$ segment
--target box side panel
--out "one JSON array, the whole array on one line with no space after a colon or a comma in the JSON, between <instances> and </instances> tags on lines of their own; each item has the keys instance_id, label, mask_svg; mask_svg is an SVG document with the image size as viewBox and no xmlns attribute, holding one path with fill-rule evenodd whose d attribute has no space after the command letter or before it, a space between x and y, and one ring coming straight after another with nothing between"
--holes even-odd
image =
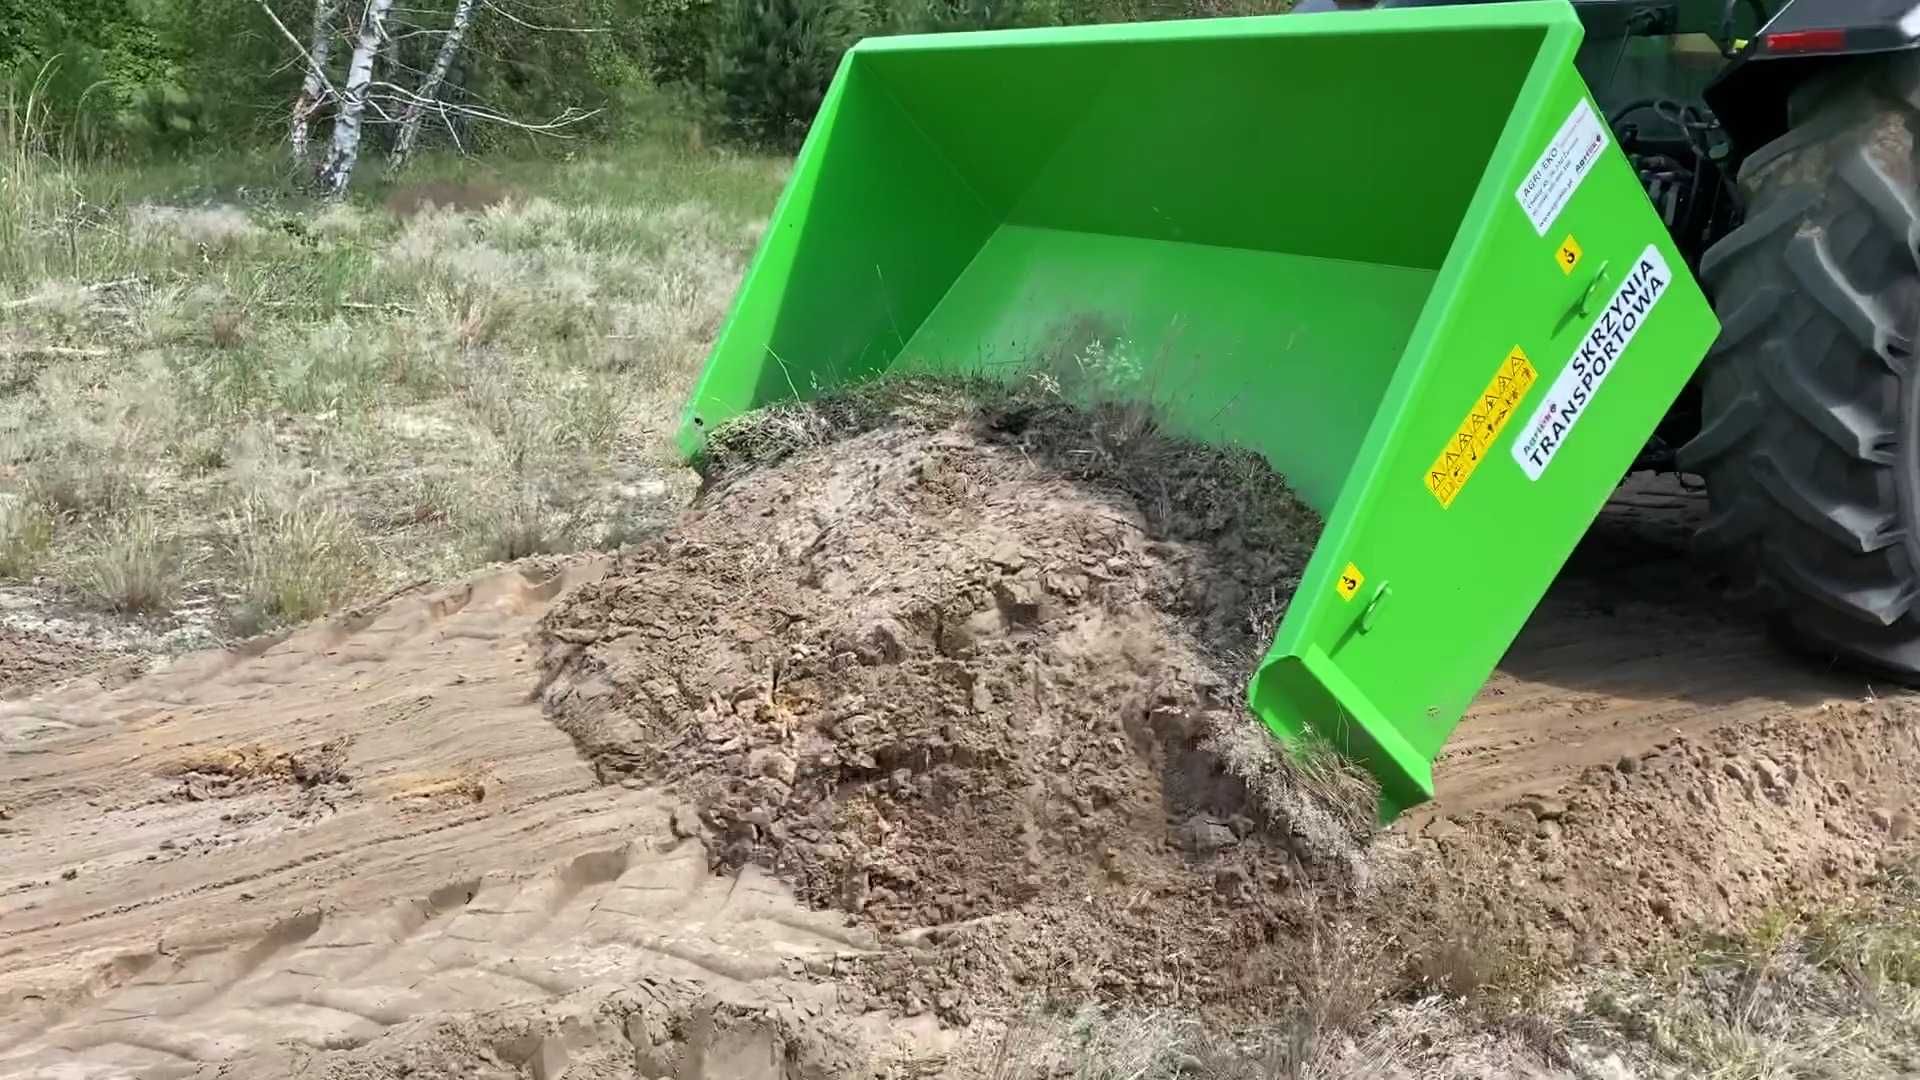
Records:
<instances>
[{"instance_id":1,"label":"box side panel","mask_svg":"<svg viewBox=\"0 0 1920 1080\"><path fill-rule=\"evenodd\" d=\"M1329 712L1263 670L1250 691L1256 711L1282 735L1309 726L1337 740L1354 725L1392 729L1392 737L1345 741L1399 787L1414 786L1718 333L1714 316L1571 65L1572 29L1535 72L1460 234L1270 655L1268 666L1319 652L1360 692L1349 706ZM1374 745L1405 748L1383 761Z\"/></svg>"},{"instance_id":2,"label":"box side panel","mask_svg":"<svg viewBox=\"0 0 1920 1080\"><path fill-rule=\"evenodd\" d=\"M722 421L766 402L801 397L884 370L972 259L999 221L882 83L869 74L860 51L848 55L794 166L793 174L685 411L679 440L683 453L696 453L708 429Z\"/></svg>"}]
</instances>

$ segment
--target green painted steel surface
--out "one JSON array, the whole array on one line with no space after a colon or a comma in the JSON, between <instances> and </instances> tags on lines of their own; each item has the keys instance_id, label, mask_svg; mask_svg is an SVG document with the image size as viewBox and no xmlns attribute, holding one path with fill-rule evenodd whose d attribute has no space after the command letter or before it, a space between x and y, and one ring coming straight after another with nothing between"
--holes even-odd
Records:
<instances>
[{"instance_id":1,"label":"green painted steel surface","mask_svg":"<svg viewBox=\"0 0 1920 1080\"><path fill-rule=\"evenodd\" d=\"M1563 1L873 39L848 53L686 412L681 447L697 455L706 430L746 410L900 367L1015 375L1064 341L1098 340L1142 362L1133 387L1183 432L1260 451L1327 520L1323 536L1249 695L1254 711L1283 739L1311 728L1366 762L1382 782L1387 814L1432 796L1431 760L1718 331L1710 311L1610 136L1598 154L1574 114L1591 99L1573 65L1581 27ZM1553 186L1554 161L1592 161L1572 188ZM1436 497L1434 467L1470 478ZM1569 236L1582 250L1570 271L1560 260ZM1517 348L1536 376L1515 381Z\"/></svg>"}]
</instances>

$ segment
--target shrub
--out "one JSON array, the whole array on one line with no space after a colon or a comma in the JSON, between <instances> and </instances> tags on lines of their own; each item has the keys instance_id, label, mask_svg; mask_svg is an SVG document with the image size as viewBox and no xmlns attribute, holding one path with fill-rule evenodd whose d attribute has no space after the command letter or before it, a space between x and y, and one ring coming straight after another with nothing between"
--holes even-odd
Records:
<instances>
[{"instance_id":1,"label":"shrub","mask_svg":"<svg viewBox=\"0 0 1920 1080\"><path fill-rule=\"evenodd\" d=\"M704 77L729 128L749 141L787 149L798 145L821 103L843 54L871 27L870 13L859 0L723 0Z\"/></svg>"},{"instance_id":2,"label":"shrub","mask_svg":"<svg viewBox=\"0 0 1920 1080\"><path fill-rule=\"evenodd\" d=\"M54 526L53 518L43 507L25 500L0 498L0 579L26 580L30 578L43 560L51 544Z\"/></svg>"},{"instance_id":3,"label":"shrub","mask_svg":"<svg viewBox=\"0 0 1920 1080\"><path fill-rule=\"evenodd\" d=\"M152 513L136 512L112 522L94 532L79 557L79 577L96 597L114 609L132 612L162 611L170 606L179 594L182 554L178 538L170 534Z\"/></svg>"},{"instance_id":4,"label":"shrub","mask_svg":"<svg viewBox=\"0 0 1920 1080\"><path fill-rule=\"evenodd\" d=\"M276 500L258 494L244 501L233 516L234 553L245 581L247 616L256 623L307 621L325 614L350 597L369 577L369 548L350 517L338 508L310 496Z\"/></svg>"}]
</instances>

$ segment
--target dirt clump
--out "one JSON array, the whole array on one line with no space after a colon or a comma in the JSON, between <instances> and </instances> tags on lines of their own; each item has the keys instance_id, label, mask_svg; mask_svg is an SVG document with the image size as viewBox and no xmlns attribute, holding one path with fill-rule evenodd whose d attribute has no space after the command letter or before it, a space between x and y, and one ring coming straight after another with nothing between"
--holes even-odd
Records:
<instances>
[{"instance_id":1,"label":"dirt clump","mask_svg":"<svg viewBox=\"0 0 1920 1080\"><path fill-rule=\"evenodd\" d=\"M0 700L22 697L69 679L114 666L134 667L137 661L95 648L15 628L0 627Z\"/></svg>"},{"instance_id":2,"label":"dirt clump","mask_svg":"<svg viewBox=\"0 0 1920 1080\"><path fill-rule=\"evenodd\" d=\"M669 782L693 804L676 827L703 831L721 868L761 862L791 881L806 901L856 914L912 946L864 964L860 980L904 1009L963 1022L971 1000L1054 986L1088 995L1171 1001L1218 997L1232 986L1235 956L1284 934L1290 880L1308 877L1336 888L1365 888L1372 792L1314 778L1348 777L1340 768L1255 770L1259 793L1220 751L1255 723L1242 708L1243 681L1312 548L1319 522L1257 462L1172 442L1107 410L1038 409L899 420L718 484L672 528L547 616L544 703L607 781ZM1260 500L1225 496L1222 474L1270 486Z\"/></svg>"}]
</instances>

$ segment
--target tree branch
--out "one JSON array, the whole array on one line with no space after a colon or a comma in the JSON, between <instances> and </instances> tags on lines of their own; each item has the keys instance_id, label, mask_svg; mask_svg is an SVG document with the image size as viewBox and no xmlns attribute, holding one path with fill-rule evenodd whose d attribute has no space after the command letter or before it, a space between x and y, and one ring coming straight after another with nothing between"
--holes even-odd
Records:
<instances>
[{"instance_id":1,"label":"tree branch","mask_svg":"<svg viewBox=\"0 0 1920 1080\"><path fill-rule=\"evenodd\" d=\"M308 51L290 31L273 11L266 0L256 0L256 4L265 14L286 40L306 63L309 72L315 75L328 96L335 96L336 92L323 70L314 60Z\"/></svg>"},{"instance_id":2,"label":"tree branch","mask_svg":"<svg viewBox=\"0 0 1920 1080\"><path fill-rule=\"evenodd\" d=\"M543 32L564 32L588 34L594 34L611 32L609 28L548 26L531 23L506 10L490 0L482 0L485 7L511 22L525 29Z\"/></svg>"}]
</instances>

